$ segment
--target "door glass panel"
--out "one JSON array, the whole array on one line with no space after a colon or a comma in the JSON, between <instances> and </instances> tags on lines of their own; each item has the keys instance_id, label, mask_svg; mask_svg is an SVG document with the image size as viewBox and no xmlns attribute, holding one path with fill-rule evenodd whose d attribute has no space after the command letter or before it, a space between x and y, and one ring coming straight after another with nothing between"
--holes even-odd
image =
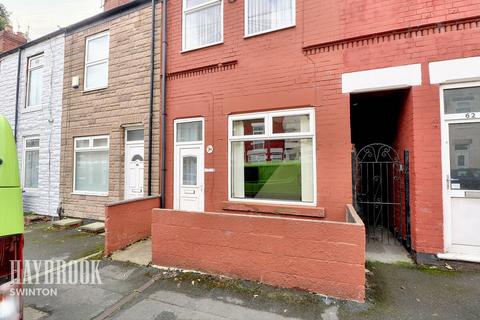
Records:
<instances>
[{"instance_id":1,"label":"door glass panel","mask_svg":"<svg viewBox=\"0 0 480 320\"><path fill-rule=\"evenodd\" d=\"M143 157L140 155L134 155L131 161L133 162L138 161L142 162L143 161Z\"/></svg>"},{"instance_id":2,"label":"door glass panel","mask_svg":"<svg viewBox=\"0 0 480 320\"><path fill-rule=\"evenodd\" d=\"M197 157L191 156L185 156L187 157L183 157L183 175L182 179L184 187L185 186L196 186L197 184Z\"/></svg>"},{"instance_id":3,"label":"door glass panel","mask_svg":"<svg viewBox=\"0 0 480 320\"><path fill-rule=\"evenodd\" d=\"M202 141L203 137L202 136L202 121L196 121L194 122L178 123L177 126L177 142L191 142Z\"/></svg>"},{"instance_id":4,"label":"door glass panel","mask_svg":"<svg viewBox=\"0 0 480 320\"><path fill-rule=\"evenodd\" d=\"M128 130L127 133L127 141L143 141L144 139L144 131L143 129L140 129L136 130Z\"/></svg>"},{"instance_id":5,"label":"door glass panel","mask_svg":"<svg viewBox=\"0 0 480 320\"><path fill-rule=\"evenodd\" d=\"M480 123L462 123L460 124L451 124L449 128L450 158L451 180L451 190L480 190Z\"/></svg>"},{"instance_id":6,"label":"door glass panel","mask_svg":"<svg viewBox=\"0 0 480 320\"><path fill-rule=\"evenodd\" d=\"M480 87L469 87L471 88L466 88L448 89L444 91L445 114L465 113L480 112Z\"/></svg>"}]
</instances>

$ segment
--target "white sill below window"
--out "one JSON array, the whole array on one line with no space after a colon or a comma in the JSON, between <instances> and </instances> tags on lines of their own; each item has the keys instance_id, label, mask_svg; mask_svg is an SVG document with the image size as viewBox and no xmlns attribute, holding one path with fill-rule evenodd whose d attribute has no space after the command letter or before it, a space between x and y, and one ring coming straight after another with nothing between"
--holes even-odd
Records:
<instances>
[{"instance_id":1,"label":"white sill below window","mask_svg":"<svg viewBox=\"0 0 480 320\"><path fill-rule=\"evenodd\" d=\"M27 106L21 110L23 112L21 113L26 113L38 111L42 110L42 105L35 105L33 106Z\"/></svg>"},{"instance_id":2,"label":"white sill below window","mask_svg":"<svg viewBox=\"0 0 480 320\"><path fill-rule=\"evenodd\" d=\"M83 91L83 93L87 93L95 91L103 90L108 88L108 85L99 87L91 88L85 88Z\"/></svg>"},{"instance_id":3,"label":"white sill below window","mask_svg":"<svg viewBox=\"0 0 480 320\"><path fill-rule=\"evenodd\" d=\"M80 191L75 191L71 193L71 195L75 195L90 196L107 197L108 197L108 192L104 193L100 192L96 192Z\"/></svg>"},{"instance_id":4,"label":"white sill below window","mask_svg":"<svg viewBox=\"0 0 480 320\"><path fill-rule=\"evenodd\" d=\"M296 26L296 24L291 24L293 25L288 25L283 27L272 29L267 30L255 33L250 34L246 34L245 33L244 38L249 38L261 35L268 33L270 33L283 30L285 29L292 28Z\"/></svg>"},{"instance_id":5,"label":"white sill below window","mask_svg":"<svg viewBox=\"0 0 480 320\"><path fill-rule=\"evenodd\" d=\"M224 43L223 40L218 42L208 44L201 46L193 48L185 49L182 48L182 49L181 53L185 53L202 49L207 48L213 46L219 45Z\"/></svg>"}]
</instances>

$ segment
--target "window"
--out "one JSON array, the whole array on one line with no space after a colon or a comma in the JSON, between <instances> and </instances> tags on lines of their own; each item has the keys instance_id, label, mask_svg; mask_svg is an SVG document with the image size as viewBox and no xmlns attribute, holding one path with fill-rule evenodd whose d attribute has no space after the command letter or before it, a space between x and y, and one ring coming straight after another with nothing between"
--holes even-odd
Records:
<instances>
[{"instance_id":1,"label":"window","mask_svg":"<svg viewBox=\"0 0 480 320\"><path fill-rule=\"evenodd\" d=\"M104 88L108 87L108 74L109 52L109 32L104 32L99 34L88 37L86 41L85 66L85 77L84 86L85 90L92 90Z\"/></svg>"},{"instance_id":2,"label":"window","mask_svg":"<svg viewBox=\"0 0 480 320\"><path fill-rule=\"evenodd\" d=\"M43 54L28 58L27 83L27 87L26 108L31 107L40 106L42 102L43 78L44 57Z\"/></svg>"},{"instance_id":3,"label":"window","mask_svg":"<svg viewBox=\"0 0 480 320\"><path fill-rule=\"evenodd\" d=\"M109 159L109 140L108 136L98 136L96 137L84 137L75 139L74 182L74 192L78 193L106 195L108 193Z\"/></svg>"},{"instance_id":4,"label":"window","mask_svg":"<svg viewBox=\"0 0 480 320\"><path fill-rule=\"evenodd\" d=\"M235 200L314 204L315 200L314 123L314 111L310 109L300 109L302 110L260 113L250 115L230 116L229 121L229 128L230 158L229 166L230 176L230 199Z\"/></svg>"},{"instance_id":5,"label":"window","mask_svg":"<svg viewBox=\"0 0 480 320\"><path fill-rule=\"evenodd\" d=\"M38 137L30 137L24 139L23 176L23 185L24 189L38 189L39 167L39 153L40 141Z\"/></svg>"},{"instance_id":6,"label":"window","mask_svg":"<svg viewBox=\"0 0 480 320\"><path fill-rule=\"evenodd\" d=\"M215 44L221 43L223 40L223 0L183 0L183 50L186 51L204 47Z\"/></svg>"},{"instance_id":7,"label":"window","mask_svg":"<svg viewBox=\"0 0 480 320\"><path fill-rule=\"evenodd\" d=\"M245 36L251 36L293 26L295 25L295 0L245 0Z\"/></svg>"}]
</instances>

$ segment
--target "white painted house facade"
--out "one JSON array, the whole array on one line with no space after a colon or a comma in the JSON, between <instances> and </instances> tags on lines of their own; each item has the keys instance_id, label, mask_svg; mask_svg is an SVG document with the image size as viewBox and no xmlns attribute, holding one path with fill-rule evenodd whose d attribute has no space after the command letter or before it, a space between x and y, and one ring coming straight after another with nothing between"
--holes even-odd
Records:
<instances>
[{"instance_id":1,"label":"white painted house facade","mask_svg":"<svg viewBox=\"0 0 480 320\"><path fill-rule=\"evenodd\" d=\"M16 123L16 137L20 172L24 203L24 211L51 216L56 215L59 204L60 158L61 146L61 129L64 62L64 52L65 36L63 32L56 32L38 40L28 43L17 49L0 55L0 114L5 115L14 129ZM18 93L17 95L17 80L19 76ZM20 67L18 66L19 60L20 54Z\"/></svg>"}]
</instances>

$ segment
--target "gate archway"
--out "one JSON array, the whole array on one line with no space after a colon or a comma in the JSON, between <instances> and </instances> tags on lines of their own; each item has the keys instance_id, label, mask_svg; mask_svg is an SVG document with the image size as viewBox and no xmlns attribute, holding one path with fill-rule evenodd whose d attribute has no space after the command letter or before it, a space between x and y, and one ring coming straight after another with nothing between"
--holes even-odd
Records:
<instances>
[{"instance_id":1,"label":"gate archway","mask_svg":"<svg viewBox=\"0 0 480 320\"><path fill-rule=\"evenodd\" d=\"M367 240L387 242L404 241L408 248L410 244L409 232L409 222L408 151L404 153L405 165L401 160L397 151L391 146L380 143L373 143L364 147L357 152L353 152L352 164L353 168L353 193L355 207L365 224Z\"/></svg>"}]
</instances>

